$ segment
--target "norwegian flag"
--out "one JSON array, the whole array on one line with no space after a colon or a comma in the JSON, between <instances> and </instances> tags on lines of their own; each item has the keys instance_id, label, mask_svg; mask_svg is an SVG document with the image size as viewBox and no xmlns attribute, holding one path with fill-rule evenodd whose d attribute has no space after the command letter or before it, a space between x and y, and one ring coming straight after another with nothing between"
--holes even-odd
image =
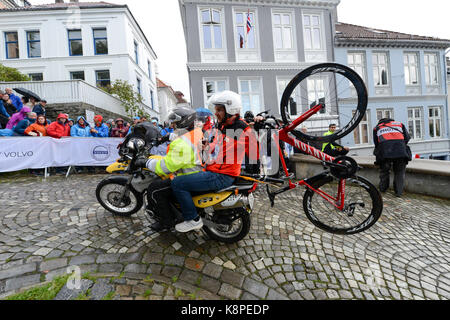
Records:
<instances>
[{"instance_id":1,"label":"norwegian flag","mask_svg":"<svg viewBox=\"0 0 450 320\"><path fill-rule=\"evenodd\" d=\"M250 12L248 9L247 20L247 34L251 31L252 27L252 25L250 16Z\"/></svg>"}]
</instances>

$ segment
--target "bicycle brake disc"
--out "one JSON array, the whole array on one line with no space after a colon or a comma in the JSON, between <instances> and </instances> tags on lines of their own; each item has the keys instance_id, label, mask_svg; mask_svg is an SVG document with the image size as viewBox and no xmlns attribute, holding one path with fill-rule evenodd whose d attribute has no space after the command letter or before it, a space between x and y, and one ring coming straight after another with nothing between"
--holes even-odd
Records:
<instances>
[{"instance_id":1,"label":"bicycle brake disc","mask_svg":"<svg viewBox=\"0 0 450 320\"><path fill-rule=\"evenodd\" d=\"M332 175L339 179L346 179L351 177L355 175L358 169L358 165L354 159L346 156L339 156L332 162L341 166L337 167L333 167L329 168Z\"/></svg>"}]
</instances>

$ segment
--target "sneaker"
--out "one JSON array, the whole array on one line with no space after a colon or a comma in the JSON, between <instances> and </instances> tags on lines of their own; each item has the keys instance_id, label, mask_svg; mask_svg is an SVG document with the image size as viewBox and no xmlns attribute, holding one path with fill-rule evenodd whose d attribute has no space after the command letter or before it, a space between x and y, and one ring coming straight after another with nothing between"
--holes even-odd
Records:
<instances>
[{"instance_id":1,"label":"sneaker","mask_svg":"<svg viewBox=\"0 0 450 320\"><path fill-rule=\"evenodd\" d=\"M176 231L183 233L190 232L188 231L198 230L202 228L203 227L203 223L201 218L197 221L193 220L185 221L176 225L175 227Z\"/></svg>"}]
</instances>

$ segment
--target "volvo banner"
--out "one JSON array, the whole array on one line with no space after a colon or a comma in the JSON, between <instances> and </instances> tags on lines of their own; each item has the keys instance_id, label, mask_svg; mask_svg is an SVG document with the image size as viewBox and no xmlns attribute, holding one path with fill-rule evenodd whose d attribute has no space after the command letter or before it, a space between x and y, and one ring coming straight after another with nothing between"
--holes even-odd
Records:
<instances>
[{"instance_id":1,"label":"volvo banner","mask_svg":"<svg viewBox=\"0 0 450 320\"><path fill-rule=\"evenodd\" d=\"M0 172L11 172L26 169L35 169L53 167L78 166L108 166L119 158L117 146L123 141L123 138L74 138L70 137L59 139L47 137L2 137L0 140Z\"/></svg>"}]
</instances>

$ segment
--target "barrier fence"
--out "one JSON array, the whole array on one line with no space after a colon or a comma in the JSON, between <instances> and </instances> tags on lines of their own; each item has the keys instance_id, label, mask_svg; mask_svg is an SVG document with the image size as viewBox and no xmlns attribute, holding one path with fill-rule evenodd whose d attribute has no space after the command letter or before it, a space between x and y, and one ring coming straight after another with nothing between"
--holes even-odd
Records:
<instances>
[{"instance_id":1,"label":"barrier fence","mask_svg":"<svg viewBox=\"0 0 450 320\"><path fill-rule=\"evenodd\" d=\"M117 146L123 141L123 138L78 138L70 137L59 139L48 137L6 137L0 139L0 172L10 172L28 169L35 169L55 167L86 166L108 166L119 158Z\"/></svg>"}]
</instances>

